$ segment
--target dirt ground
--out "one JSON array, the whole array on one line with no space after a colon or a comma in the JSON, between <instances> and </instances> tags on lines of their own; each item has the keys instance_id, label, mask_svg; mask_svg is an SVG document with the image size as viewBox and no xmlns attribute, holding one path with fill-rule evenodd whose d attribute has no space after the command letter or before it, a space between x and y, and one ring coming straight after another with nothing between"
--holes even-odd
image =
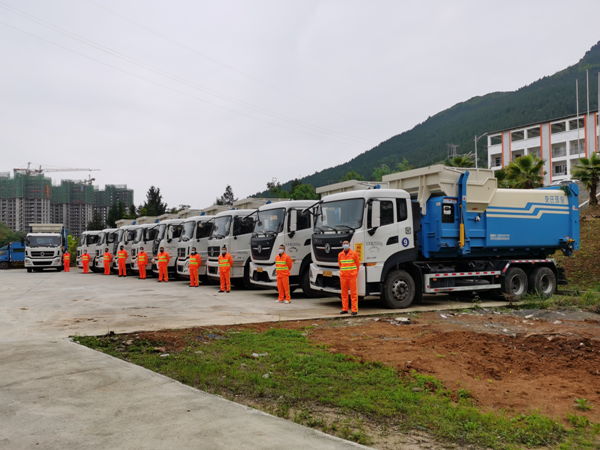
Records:
<instances>
[{"instance_id":1,"label":"dirt ground","mask_svg":"<svg viewBox=\"0 0 600 450\"><path fill-rule=\"evenodd\" d=\"M584 414L592 421L600 423L600 316L591 313L575 312L520 311L503 313L480 310L476 312L400 314L386 318L359 317L329 321L324 320L257 324L211 328L211 330L253 329L260 332L278 326L294 329L311 327L309 337L314 342L330 345L329 351L355 355L365 360L380 361L403 371L415 370L420 373L432 375L443 381L446 388L456 392L460 389L470 391L477 404L484 410L505 410L511 413L528 413L536 410L558 420L565 420L565 412ZM157 332L139 333L139 337L166 343L166 350L177 351L185 346L184 338L191 330L169 330ZM595 408L583 413L574 407L574 398L586 398ZM410 319L410 324L400 324L396 319L401 317Z\"/></svg>"}]
</instances>

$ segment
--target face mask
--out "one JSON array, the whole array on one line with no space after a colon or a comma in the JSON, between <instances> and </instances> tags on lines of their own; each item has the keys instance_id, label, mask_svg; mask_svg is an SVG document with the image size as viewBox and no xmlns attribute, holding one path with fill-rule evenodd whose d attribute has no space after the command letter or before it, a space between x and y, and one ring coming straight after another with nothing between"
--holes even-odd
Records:
<instances>
[{"instance_id":1,"label":"face mask","mask_svg":"<svg viewBox=\"0 0 600 450\"><path fill-rule=\"evenodd\" d=\"M280 255L284 253L284 250L283 249L279 249L279 253Z\"/></svg>"},{"instance_id":2,"label":"face mask","mask_svg":"<svg viewBox=\"0 0 600 450\"><path fill-rule=\"evenodd\" d=\"M196 254L196 251L194 250L193 249L191 253L193 254Z\"/></svg>"},{"instance_id":3,"label":"face mask","mask_svg":"<svg viewBox=\"0 0 600 450\"><path fill-rule=\"evenodd\" d=\"M140 248L140 252L143 252L145 250L142 248Z\"/></svg>"},{"instance_id":4,"label":"face mask","mask_svg":"<svg viewBox=\"0 0 600 450\"><path fill-rule=\"evenodd\" d=\"M349 246L348 244L344 244L343 247L344 250L347 251L348 251L350 247Z\"/></svg>"},{"instance_id":5,"label":"face mask","mask_svg":"<svg viewBox=\"0 0 600 450\"><path fill-rule=\"evenodd\" d=\"M221 253L223 256L226 255L226 251L224 249Z\"/></svg>"},{"instance_id":6,"label":"face mask","mask_svg":"<svg viewBox=\"0 0 600 450\"><path fill-rule=\"evenodd\" d=\"M160 252L164 252L164 249L160 249Z\"/></svg>"}]
</instances>

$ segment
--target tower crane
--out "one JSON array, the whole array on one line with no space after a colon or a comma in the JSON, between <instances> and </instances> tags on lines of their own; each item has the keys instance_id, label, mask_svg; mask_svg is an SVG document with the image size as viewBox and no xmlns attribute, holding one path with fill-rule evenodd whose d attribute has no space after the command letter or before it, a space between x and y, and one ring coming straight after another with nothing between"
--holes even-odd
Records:
<instances>
[{"instance_id":1,"label":"tower crane","mask_svg":"<svg viewBox=\"0 0 600 450\"><path fill-rule=\"evenodd\" d=\"M94 171L98 171L101 169L79 168L57 167L44 167L40 164L34 164L39 168L31 167L33 163L29 162L27 164L27 168L15 168L14 171L16 173L22 173L27 175L38 174L49 172L77 172Z\"/></svg>"}]
</instances>

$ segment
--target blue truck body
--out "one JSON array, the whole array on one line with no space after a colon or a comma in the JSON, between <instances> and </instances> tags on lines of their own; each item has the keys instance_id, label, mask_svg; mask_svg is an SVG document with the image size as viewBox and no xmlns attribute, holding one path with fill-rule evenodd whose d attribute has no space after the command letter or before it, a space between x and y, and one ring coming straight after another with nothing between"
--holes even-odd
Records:
<instances>
[{"instance_id":1,"label":"blue truck body","mask_svg":"<svg viewBox=\"0 0 600 450\"><path fill-rule=\"evenodd\" d=\"M491 258L496 257L525 259L546 258L559 250L569 256L579 248L579 227L578 188L576 184L530 190L497 189L486 208L469 207L469 198L467 194L467 181L469 173L467 170L459 179L457 197L446 196L429 198L425 215L421 219L421 230L418 234L419 250L422 256L429 259L470 258ZM465 229L461 246L461 228Z\"/></svg>"},{"instance_id":2,"label":"blue truck body","mask_svg":"<svg viewBox=\"0 0 600 450\"><path fill-rule=\"evenodd\" d=\"M0 269L5 269L17 267L23 267L24 263L25 251L25 247L24 243L18 242L14 242L0 248Z\"/></svg>"}]
</instances>

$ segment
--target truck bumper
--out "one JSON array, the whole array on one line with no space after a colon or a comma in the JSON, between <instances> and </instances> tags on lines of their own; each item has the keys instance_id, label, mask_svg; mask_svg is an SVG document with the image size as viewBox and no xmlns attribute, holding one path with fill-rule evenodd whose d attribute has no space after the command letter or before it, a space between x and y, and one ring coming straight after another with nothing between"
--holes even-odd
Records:
<instances>
[{"instance_id":1,"label":"truck bumper","mask_svg":"<svg viewBox=\"0 0 600 450\"><path fill-rule=\"evenodd\" d=\"M24 264L26 268L57 268L63 265L62 261L60 257L57 257L52 259L36 259L26 258Z\"/></svg>"},{"instance_id":2,"label":"truck bumper","mask_svg":"<svg viewBox=\"0 0 600 450\"><path fill-rule=\"evenodd\" d=\"M337 294L341 294L339 268L335 267L318 266L313 262L310 267L310 282L311 288L315 290ZM357 291L359 296L366 296L366 274L363 266L360 266L357 281Z\"/></svg>"},{"instance_id":3,"label":"truck bumper","mask_svg":"<svg viewBox=\"0 0 600 450\"><path fill-rule=\"evenodd\" d=\"M185 278L189 278L189 260L178 260L176 264L177 270L177 274ZM198 270L198 276L205 276L207 271L207 267L205 263L201 263L201 264Z\"/></svg>"},{"instance_id":4,"label":"truck bumper","mask_svg":"<svg viewBox=\"0 0 600 450\"><path fill-rule=\"evenodd\" d=\"M262 286L277 289L277 281L275 265L272 264L268 265L260 265L250 262L249 271L250 279L251 283ZM290 286L295 287L299 286L299 277L297 276L290 276Z\"/></svg>"},{"instance_id":5,"label":"truck bumper","mask_svg":"<svg viewBox=\"0 0 600 450\"><path fill-rule=\"evenodd\" d=\"M219 270L219 265L218 261L210 261L210 259L207 263L207 273L208 277L215 279L220 279ZM230 279L239 278L243 278L244 274L244 266L236 266L234 262L234 264L231 268L230 275Z\"/></svg>"}]
</instances>

